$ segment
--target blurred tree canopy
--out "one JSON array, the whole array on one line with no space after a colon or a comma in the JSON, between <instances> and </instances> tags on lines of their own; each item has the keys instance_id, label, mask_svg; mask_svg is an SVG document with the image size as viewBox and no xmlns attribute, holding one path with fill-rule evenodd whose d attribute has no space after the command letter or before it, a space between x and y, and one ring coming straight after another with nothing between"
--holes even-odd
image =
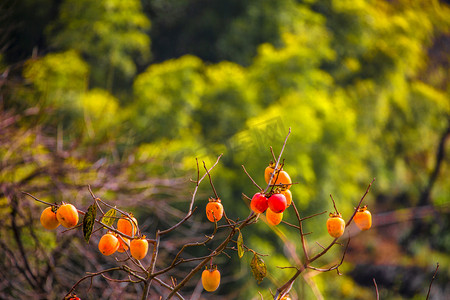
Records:
<instances>
[{"instance_id":1,"label":"blurred tree canopy","mask_svg":"<svg viewBox=\"0 0 450 300\"><path fill-rule=\"evenodd\" d=\"M85 164L96 167L98 163L123 166L113 175L133 182L149 178L171 179L187 175L195 178L195 156L211 164L220 153L225 153L214 179L226 213L235 218L248 213L248 206L241 193L252 195L256 190L242 170L242 163L258 183L262 182L262 172L271 159L269 145L278 153L289 128L293 130L285 152L286 169L297 184L292 189L294 199L304 215L332 209L328 194L334 195L343 214L349 213L372 178L377 178L369 203L374 214L398 209L430 206L435 209L436 224L430 215L407 221L396 240L408 260L403 266L429 267L440 256L442 282L449 278L450 222L450 162L448 139L450 135L450 8L447 1L319 0L210 1L204 0L81 1L69 0L6 0L0 7L0 118L6 120L14 113L14 122L0 130L12 127L19 132L36 131L57 139L59 149L70 149L68 156L85 157ZM258 287L248 268L236 262L223 267L225 276L234 278L227 284L241 290L244 299L259 299L258 290L269 298L268 289L288 278L290 272L274 267L287 264L285 242L298 238L296 232L282 228L276 233L262 223L249 232L248 244L271 256L267 258L271 276ZM325 286L327 275L302 280L293 293L299 298L311 298L317 286L326 296L332 293L343 299L355 299L372 289L371 281L356 288L354 278L347 276L332 288ZM2 148L2 187L15 186L28 172L19 168L11 171L6 165L11 154ZM19 143L4 139L1 147L17 146L39 160L33 141ZM325 239L324 218L319 217L307 227L317 239ZM381 287L384 298L401 297L401 292ZM0 195L1 203L11 204L5 189ZM164 194L154 194L154 201L164 201ZM146 213L154 215L157 209L152 205ZM47 144L44 153L57 151ZM20 186L30 192L35 185ZM349 271L359 262L351 260ZM184 206L175 202L174 207L181 210ZM323 265L334 260L323 258ZM218 292L226 296L227 287ZM380 224L380 234L387 228ZM178 194L175 199L190 197ZM113 198L117 191L106 194ZM60 202L58 195L49 196ZM167 214L177 215L168 208ZM203 192L211 193L206 185Z\"/></svg>"}]
</instances>

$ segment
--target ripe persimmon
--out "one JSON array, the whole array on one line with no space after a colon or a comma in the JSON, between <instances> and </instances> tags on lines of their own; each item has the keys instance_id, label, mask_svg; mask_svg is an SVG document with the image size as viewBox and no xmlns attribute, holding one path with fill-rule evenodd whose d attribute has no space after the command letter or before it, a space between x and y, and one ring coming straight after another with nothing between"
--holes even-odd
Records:
<instances>
[{"instance_id":1,"label":"ripe persimmon","mask_svg":"<svg viewBox=\"0 0 450 300\"><path fill-rule=\"evenodd\" d=\"M131 213L130 217L126 216L123 216L118 220L117 225L117 229L124 234L133 237L137 232L138 227L138 223L136 219Z\"/></svg>"},{"instance_id":2,"label":"ripe persimmon","mask_svg":"<svg viewBox=\"0 0 450 300\"><path fill-rule=\"evenodd\" d=\"M220 277L221 279L220 272L215 268L213 269L205 269L202 273L202 283L203 287L206 291L211 292L216 291L220 284Z\"/></svg>"},{"instance_id":3,"label":"ripe persimmon","mask_svg":"<svg viewBox=\"0 0 450 300\"><path fill-rule=\"evenodd\" d=\"M268 223L273 226L274 226L278 225L281 221L283 217L283 212L279 213L273 212L269 206L266 211L266 217L267 223Z\"/></svg>"},{"instance_id":4,"label":"ripe persimmon","mask_svg":"<svg viewBox=\"0 0 450 300\"><path fill-rule=\"evenodd\" d=\"M289 189L291 187L292 183L292 181L289 175L286 171L282 170L281 170L278 175L277 177L277 174L273 177L276 178L275 183L275 185L283 184L286 188L287 189Z\"/></svg>"},{"instance_id":5,"label":"ripe persimmon","mask_svg":"<svg viewBox=\"0 0 450 300\"><path fill-rule=\"evenodd\" d=\"M67 228L71 228L77 225L79 218L77 210L75 206L71 204L62 204L58 209L56 213L57 218L60 224Z\"/></svg>"},{"instance_id":6,"label":"ripe persimmon","mask_svg":"<svg viewBox=\"0 0 450 300\"><path fill-rule=\"evenodd\" d=\"M133 258L140 260L144 258L147 254L148 250L148 242L145 237L144 235L142 238L138 239L133 239L130 243L130 252Z\"/></svg>"},{"instance_id":7,"label":"ripe persimmon","mask_svg":"<svg viewBox=\"0 0 450 300\"><path fill-rule=\"evenodd\" d=\"M268 184L271 176L275 169L275 163L274 163L271 161L267 167L265 169L264 175L266 183ZM280 170L280 166L279 165L277 169L278 171ZM276 175L276 173L274 176L275 179Z\"/></svg>"},{"instance_id":8,"label":"ripe persimmon","mask_svg":"<svg viewBox=\"0 0 450 300\"><path fill-rule=\"evenodd\" d=\"M47 207L47 208L43 210L40 217L40 221L42 225L45 229L52 230L57 228L60 224L58 220L55 212L53 212L52 207Z\"/></svg>"},{"instance_id":9,"label":"ripe persimmon","mask_svg":"<svg viewBox=\"0 0 450 300\"><path fill-rule=\"evenodd\" d=\"M292 192L288 189L284 190L280 193L283 194L285 196L286 200L286 206L289 207L291 205L292 201Z\"/></svg>"},{"instance_id":10,"label":"ripe persimmon","mask_svg":"<svg viewBox=\"0 0 450 300\"><path fill-rule=\"evenodd\" d=\"M98 247L100 251L103 255L108 256L116 252L119 247L119 240L113 233L109 232L107 234L103 235L99 242Z\"/></svg>"},{"instance_id":11,"label":"ripe persimmon","mask_svg":"<svg viewBox=\"0 0 450 300\"><path fill-rule=\"evenodd\" d=\"M276 194L272 194L268 199L268 205L270 209L274 212L279 213L283 212L286 208L287 206L287 202L286 198L283 194L279 193L274 193Z\"/></svg>"},{"instance_id":12,"label":"ripe persimmon","mask_svg":"<svg viewBox=\"0 0 450 300\"><path fill-rule=\"evenodd\" d=\"M264 213L268 207L268 200L264 194L262 193L255 193L251 200L251 205L250 205L253 212L257 213L256 214L260 213Z\"/></svg>"},{"instance_id":13,"label":"ripe persimmon","mask_svg":"<svg viewBox=\"0 0 450 300\"><path fill-rule=\"evenodd\" d=\"M337 238L343 235L343 234L345 230L345 222L342 218L340 213L330 213L329 216L330 217L327 221L326 223L328 232L332 237Z\"/></svg>"},{"instance_id":14,"label":"ripe persimmon","mask_svg":"<svg viewBox=\"0 0 450 300\"><path fill-rule=\"evenodd\" d=\"M210 197L209 202L206 206L206 213L207 217L210 222L218 222L223 216L223 204L222 206L221 201L219 198L215 199L216 198L211 198Z\"/></svg>"},{"instance_id":15,"label":"ripe persimmon","mask_svg":"<svg viewBox=\"0 0 450 300\"><path fill-rule=\"evenodd\" d=\"M354 217L354 221L360 230L367 230L371 228L372 222L372 218L371 214L369 210L367 210L367 206L364 206L359 208Z\"/></svg>"},{"instance_id":16,"label":"ripe persimmon","mask_svg":"<svg viewBox=\"0 0 450 300\"><path fill-rule=\"evenodd\" d=\"M122 237L118 237L119 245L119 246L117 250L118 252L122 253L129 249L129 243L130 245L129 239Z\"/></svg>"}]
</instances>

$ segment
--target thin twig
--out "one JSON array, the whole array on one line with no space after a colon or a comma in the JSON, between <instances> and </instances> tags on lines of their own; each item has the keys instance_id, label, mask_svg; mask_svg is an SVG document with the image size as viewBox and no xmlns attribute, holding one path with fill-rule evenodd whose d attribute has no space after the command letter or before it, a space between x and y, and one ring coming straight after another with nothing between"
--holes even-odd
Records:
<instances>
[{"instance_id":1,"label":"thin twig","mask_svg":"<svg viewBox=\"0 0 450 300\"><path fill-rule=\"evenodd\" d=\"M310 261L308 252L306 246L305 234L303 232L302 222L298 211L294 202L292 200L292 205L294 209L295 213L299 223L299 227L298 228L300 233L302 246L303 251L305 256L306 264L310 263L308 262Z\"/></svg>"},{"instance_id":2,"label":"thin twig","mask_svg":"<svg viewBox=\"0 0 450 300\"><path fill-rule=\"evenodd\" d=\"M213 183L212 180L210 173L207 168L205 163L203 160L203 165L209 178L210 184L214 193L215 197L215 199L219 199L219 197L217 193Z\"/></svg>"},{"instance_id":3,"label":"thin twig","mask_svg":"<svg viewBox=\"0 0 450 300\"><path fill-rule=\"evenodd\" d=\"M272 155L274 161L277 161L276 156L275 154L272 146L268 147L270 148L270 151Z\"/></svg>"},{"instance_id":4,"label":"thin twig","mask_svg":"<svg viewBox=\"0 0 450 300\"><path fill-rule=\"evenodd\" d=\"M94 273L89 273L77 281L72 287L66 295L67 296L71 295L72 293L79 284L83 281L89 278L92 279L93 277L101 275L108 272L116 271L121 270L125 270L121 267L115 267L113 268L107 269Z\"/></svg>"},{"instance_id":5,"label":"thin twig","mask_svg":"<svg viewBox=\"0 0 450 300\"><path fill-rule=\"evenodd\" d=\"M338 215L339 213L334 200L331 194L330 195L331 199L333 203L334 209L335 207L335 211Z\"/></svg>"},{"instance_id":6,"label":"thin twig","mask_svg":"<svg viewBox=\"0 0 450 300\"><path fill-rule=\"evenodd\" d=\"M373 178L373 179L368 186L364 194L361 198L357 206L352 215L349 219L346 224L346 227L348 227L351 222L356 214L358 210L361 206L362 203L369 191L372 185L375 180L375 178Z\"/></svg>"},{"instance_id":7,"label":"thin twig","mask_svg":"<svg viewBox=\"0 0 450 300\"><path fill-rule=\"evenodd\" d=\"M437 263L436 266L436 268L431 281L429 286L426 298L426 300L430 299L429 298L430 293L433 282L437 274L439 267L439 263Z\"/></svg>"},{"instance_id":8,"label":"thin twig","mask_svg":"<svg viewBox=\"0 0 450 300\"><path fill-rule=\"evenodd\" d=\"M252 182L258 189L259 191L263 191L263 190L253 179L249 174L245 168L244 165L241 165L244 171L249 178Z\"/></svg>"},{"instance_id":9,"label":"thin twig","mask_svg":"<svg viewBox=\"0 0 450 300\"><path fill-rule=\"evenodd\" d=\"M376 300L379 300L379 293L377 284L375 278L373 278L373 282L375 287L376 293Z\"/></svg>"},{"instance_id":10,"label":"thin twig","mask_svg":"<svg viewBox=\"0 0 450 300\"><path fill-rule=\"evenodd\" d=\"M155 277L154 280L156 281L162 286L170 290L173 290L173 287L172 287L161 280L159 278ZM184 298L177 292L174 294L180 299L184 300Z\"/></svg>"},{"instance_id":11,"label":"thin twig","mask_svg":"<svg viewBox=\"0 0 450 300\"><path fill-rule=\"evenodd\" d=\"M26 192L22 191L22 193L31 197L35 200L44 204L51 206L55 206L59 207L60 205L53 203L51 203L41 200Z\"/></svg>"},{"instance_id":12,"label":"thin twig","mask_svg":"<svg viewBox=\"0 0 450 300\"><path fill-rule=\"evenodd\" d=\"M305 217L301 218L300 221L303 221L308 219L311 218L315 217L322 214L326 213L328 211L325 211L318 213Z\"/></svg>"},{"instance_id":13,"label":"thin twig","mask_svg":"<svg viewBox=\"0 0 450 300\"><path fill-rule=\"evenodd\" d=\"M271 185L270 183L272 182L273 178L277 172L278 167L283 153L285 148L286 144L291 132L291 128L289 128L289 130L284 142L278 158L276 161L275 168L274 166L274 171L271 176L269 180L269 182L265 190L264 189L264 193L266 193Z\"/></svg>"},{"instance_id":14,"label":"thin twig","mask_svg":"<svg viewBox=\"0 0 450 300\"><path fill-rule=\"evenodd\" d=\"M206 176L207 174L205 173L201 178L197 180L195 189L194 190L191 200L189 209L188 213L192 211L196 195L200 184ZM211 172L211 171L218 163L223 154L220 154L217 159L215 163L213 165L208 171ZM198 161L197 163L198 175L199 173Z\"/></svg>"}]
</instances>

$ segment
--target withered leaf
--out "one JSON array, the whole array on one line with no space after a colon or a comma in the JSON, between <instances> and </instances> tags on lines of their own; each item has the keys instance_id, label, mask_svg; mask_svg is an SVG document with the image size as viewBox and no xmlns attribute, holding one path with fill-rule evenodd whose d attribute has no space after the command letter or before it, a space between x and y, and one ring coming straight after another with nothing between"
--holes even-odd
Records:
<instances>
[{"instance_id":1,"label":"withered leaf","mask_svg":"<svg viewBox=\"0 0 450 300\"><path fill-rule=\"evenodd\" d=\"M95 204L91 204L93 205L90 205L83 219L83 224L82 228L84 237L88 244L92 233L95 221L96 215L96 208Z\"/></svg>"},{"instance_id":2,"label":"withered leaf","mask_svg":"<svg viewBox=\"0 0 450 300\"><path fill-rule=\"evenodd\" d=\"M243 237L241 232L239 229L239 236L238 234L237 244L238 254L239 258L242 258L244 254L243 241Z\"/></svg>"},{"instance_id":3,"label":"withered leaf","mask_svg":"<svg viewBox=\"0 0 450 300\"><path fill-rule=\"evenodd\" d=\"M103 217L101 221L103 223L108 226L112 226L114 222L116 219L116 210L113 208L112 208L106 212Z\"/></svg>"},{"instance_id":4,"label":"withered leaf","mask_svg":"<svg viewBox=\"0 0 450 300\"><path fill-rule=\"evenodd\" d=\"M261 258L255 253L250 265L254 276L258 283L258 284L266 277L267 273L267 269L265 263L262 258Z\"/></svg>"}]
</instances>

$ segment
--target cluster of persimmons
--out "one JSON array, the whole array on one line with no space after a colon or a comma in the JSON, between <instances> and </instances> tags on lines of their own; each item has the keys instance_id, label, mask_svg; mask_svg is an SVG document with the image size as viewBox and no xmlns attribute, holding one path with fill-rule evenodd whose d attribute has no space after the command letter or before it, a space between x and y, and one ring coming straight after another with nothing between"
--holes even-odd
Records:
<instances>
[{"instance_id":1,"label":"cluster of persimmons","mask_svg":"<svg viewBox=\"0 0 450 300\"><path fill-rule=\"evenodd\" d=\"M278 165L270 162L264 172L264 177L267 184L267 188L256 193L251 197L250 207L255 215L266 213L266 220L269 225L275 226L281 223L284 211L292 204L292 193L290 189L293 183L288 173L283 169L283 165ZM136 260L142 260L148 253L148 242L145 235L141 235L136 218L131 214L124 215L122 211L122 215L117 221L117 230L110 230L99 239L98 248L103 255L108 256L116 252L122 253L126 251ZM41 215L40 220L44 228L51 230L56 229L60 224L67 228L73 228L78 224L79 216L76 207L71 204L63 203L59 205L52 205L44 209ZM201 280L205 291L214 292L220 285L220 272L211 260L210 268L206 267L202 274ZM328 233L334 238L339 238L344 232L346 224L337 208L335 213L330 213L326 225ZM224 214L224 207L217 194L215 198L210 198L206 208L206 215L208 220L215 223L221 220ZM357 209L353 218L356 225L362 230L370 229L372 222L372 217L366 205Z\"/></svg>"},{"instance_id":2,"label":"cluster of persimmons","mask_svg":"<svg viewBox=\"0 0 450 300\"><path fill-rule=\"evenodd\" d=\"M265 192L262 190L254 194L251 200L250 205L251 210L256 214L266 213L266 219L268 224L275 226L281 223L283 216L283 212L292 204L292 193L290 189L293 184L289 175L281 166L277 166L271 161L264 171L265 182L272 188ZM337 212L329 214L329 218L326 223L327 231L333 238L338 238L344 234L346 224L340 213ZM215 291L218 287L220 283L220 273L215 265L202 271L202 281L204 289L208 291ZM206 206L206 215L209 221L213 222L217 222L222 219L224 212L223 204L219 198L210 198L209 202ZM367 230L371 227L372 221L372 215L365 205L357 210L353 220L360 230Z\"/></svg>"},{"instance_id":3,"label":"cluster of persimmons","mask_svg":"<svg viewBox=\"0 0 450 300\"><path fill-rule=\"evenodd\" d=\"M146 256L148 249L148 243L145 236L138 238L129 239L111 231L110 231L102 236L98 244L98 248L103 255L108 256L116 252L120 252L122 253L129 249L132 257L138 260L142 259ZM59 206L50 206L43 210L41 214L40 221L44 228L51 230L56 229L60 224L66 228L74 228L78 223L79 217L78 212L75 206L71 204L63 204ZM131 214L130 217L126 216L121 217L117 222L117 230L127 236L134 237L138 229L138 224L136 219Z\"/></svg>"}]
</instances>

